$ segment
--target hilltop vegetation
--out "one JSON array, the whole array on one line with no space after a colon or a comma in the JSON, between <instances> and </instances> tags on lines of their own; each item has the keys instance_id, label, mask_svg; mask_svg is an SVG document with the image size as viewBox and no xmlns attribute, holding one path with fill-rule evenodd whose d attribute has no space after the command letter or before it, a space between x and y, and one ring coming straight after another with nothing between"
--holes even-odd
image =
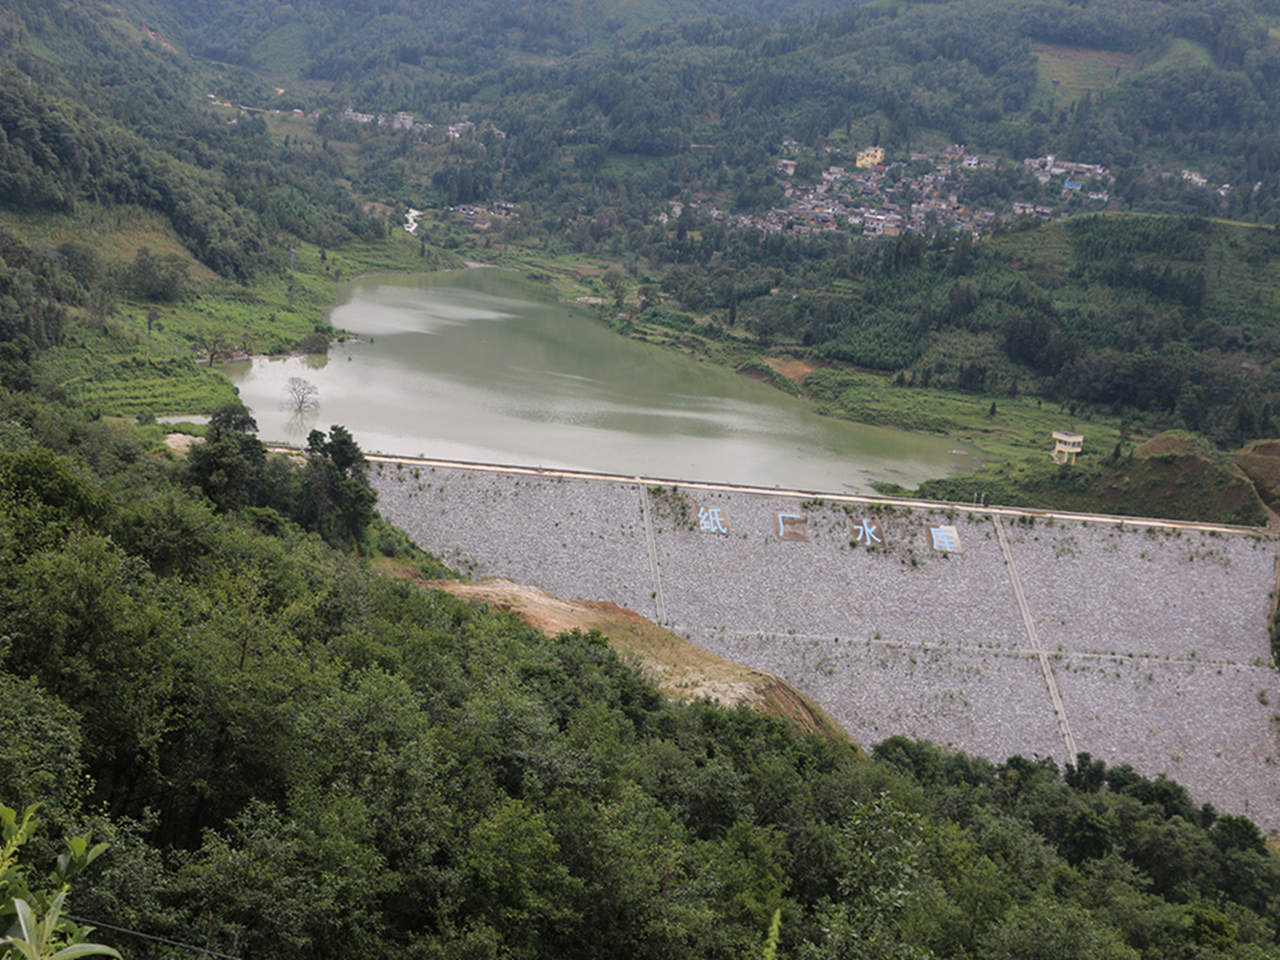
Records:
<instances>
[{"instance_id":1,"label":"hilltop vegetation","mask_svg":"<svg viewBox=\"0 0 1280 960\"><path fill-rule=\"evenodd\" d=\"M1057 465L1046 459L1017 464L1003 464L973 475L925 481L916 492L918 496L969 503L979 498L984 502L1132 516L1157 516L1165 518L1266 527L1268 518L1264 501L1274 502L1274 491L1264 488L1248 463L1238 466L1229 455L1211 448L1208 444L1171 432L1127 448L1127 453L1098 456L1079 464Z\"/></svg>"},{"instance_id":2,"label":"hilltop vegetation","mask_svg":"<svg viewBox=\"0 0 1280 960\"><path fill-rule=\"evenodd\" d=\"M769 154L787 134L811 147L885 145L891 160L952 141L1017 159L1049 153L1106 164L1117 172L1116 194L1127 205L1202 213L1217 209L1219 197L1159 176L1180 164L1237 187L1226 202L1230 215L1267 218L1274 209L1280 158L1275 146L1278 46L1267 30L1274 11L1240 3L1162 3L1133 0L1084 9L1067 3L985 0L981 3L871 3L837 11L820 4L725 3L697 8L639 2L584 7L544 3L534 17L526 8L444 4L428 22L404 7L317 4L271 11L241 1L171 7L167 25L192 51L274 73L263 37L291 37L290 69L272 78L228 71L222 90L255 107L413 112L439 125L464 118L507 134L421 152L349 127L345 134L366 143L361 180L377 190L425 200L535 202L559 218L609 213L623 221L637 202L704 191L743 199L770 182ZM1045 63L1106 64L1109 76L1077 79L1081 69L1042 81ZM660 161L630 174L618 160L639 155ZM345 136L334 123L326 135Z\"/></svg>"}]
</instances>

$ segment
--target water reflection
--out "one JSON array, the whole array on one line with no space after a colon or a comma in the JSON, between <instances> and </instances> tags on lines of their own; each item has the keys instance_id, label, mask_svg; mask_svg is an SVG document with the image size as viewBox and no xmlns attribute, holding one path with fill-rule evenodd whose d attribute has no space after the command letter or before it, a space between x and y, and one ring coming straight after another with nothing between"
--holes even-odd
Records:
<instances>
[{"instance_id":1,"label":"water reflection","mask_svg":"<svg viewBox=\"0 0 1280 960\"><path fill-rule=\"evenodd\" d=\"M323 370L329 363L329 357L328 353L313 353L311 354L303 354L301 358L303 365L310 370Z\"/></svg>"},{"instance_id":2,"label":"water reflection","mask_svg":"<svg viewBox=\"0 0 1280 960\"><path fill-rule=\"evenodd\" d=\"M305 442L311 431L315 429L319 419L318 409L298 412L294 409L286 422L284 427L288 442L300 446L305 446Z\"/></svg>"}]
</instances>

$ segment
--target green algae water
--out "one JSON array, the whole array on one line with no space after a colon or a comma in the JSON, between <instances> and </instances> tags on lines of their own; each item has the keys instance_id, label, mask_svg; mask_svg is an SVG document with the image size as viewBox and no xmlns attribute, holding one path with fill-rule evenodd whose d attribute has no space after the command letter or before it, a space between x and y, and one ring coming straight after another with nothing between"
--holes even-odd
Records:
<instances>
[{"instance_id":1,"label":"green algae water","mask_svg":"<svg viewBox=\"0 0 1280 960\"><path fill-rule=\"evenodd\" d=\"M544 290L516 274L491 268L430 275L372 277L348 284L330 322L361 339L332 348L328 357L263 358L226 365L225 370L256 417L263 440L302 444L310 430L342 423L368 452L562 468L688 480L722 481L835 492L867 492L875 479L913 486L925 479L973 469L973 457L958 455L955 441L823 418L799 401L765 385L696 359L619 336L579 309L547 299ZM302 416L289 409L286 385L291 377L301 377L317 387L318 408Z\"/></svg>"}]
</instances>

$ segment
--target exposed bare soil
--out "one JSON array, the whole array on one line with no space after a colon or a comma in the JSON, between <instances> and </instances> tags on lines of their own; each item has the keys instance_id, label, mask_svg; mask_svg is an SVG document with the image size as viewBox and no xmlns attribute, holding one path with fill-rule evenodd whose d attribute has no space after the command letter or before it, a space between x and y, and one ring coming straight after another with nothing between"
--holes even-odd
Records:
<instances>
[{"instance_id":1,"label":"exposed bare soil","mask_svg":"<svg viewBox=\"0 0 1280 960\"><path fill-rule=\"evenodd\" d=\"M767 357L764 361L771 369L790 380L798 384L802 384L804 380L815 368L811 365L792 357Z\"/></svg>"},{"instance_id":2,"label":"exposed bare soil","mask_svg":"<svg viewBox=\"0 0 1280 960\"><path fill-rule=\"evenodd\" d=\"M204 438L180 433L171 433L164 436L164 444L171 450L181 456L185 456L192 446L204 442Z\"/></svg>"},{"instance_id":3,"label":"exposed bare soil","mask_svg":"<svg viewBox=\"0 0 1280 960\"><path fill-rule=\"evenodd\" d=\"M424 587L446 591L457 597L513 613L524 622L552 636L572 630L599 631L620 655L634 659L666 695L679 699L711 698L727 706L743 704L767 714L789 718L806 730L846 741L850 737L834 720L809 699L774 676L715 656L634 612L611 603L561 599L536 588L501 578L489 578L474 582L445 580L419 581Z\"/></svg>"}]
</instances>

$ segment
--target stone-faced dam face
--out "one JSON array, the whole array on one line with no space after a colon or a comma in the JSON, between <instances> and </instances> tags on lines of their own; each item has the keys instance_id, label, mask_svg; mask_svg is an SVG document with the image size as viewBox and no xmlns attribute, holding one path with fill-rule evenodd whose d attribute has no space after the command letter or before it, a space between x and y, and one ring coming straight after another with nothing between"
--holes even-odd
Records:
<instances>
[{"instance_id":1,"label":"stone-faced dam face","mask_svg":"<svg viewBox=\"0 0 1280 960\"><path fill-rule=\"evenodd\" d=\"M810 695L864 745L899 733L1001 761L1016 753L1068 762L1080 750L1112 764L1125 762L1147 776L1166 774L1221 811L1249 815L1267 832L1280 828L1280 677L1270 664L1269 623L1277 577L1277 543L1261 533L1114 522L1113 518L1061 519L1012 512L751 491L716 485L669 483L373 458L370 474L383 514L444 561L473 575L509 577L569 598L611 601L643 614L723 657L774 673Z\"/></svg>"}]
</instances>

